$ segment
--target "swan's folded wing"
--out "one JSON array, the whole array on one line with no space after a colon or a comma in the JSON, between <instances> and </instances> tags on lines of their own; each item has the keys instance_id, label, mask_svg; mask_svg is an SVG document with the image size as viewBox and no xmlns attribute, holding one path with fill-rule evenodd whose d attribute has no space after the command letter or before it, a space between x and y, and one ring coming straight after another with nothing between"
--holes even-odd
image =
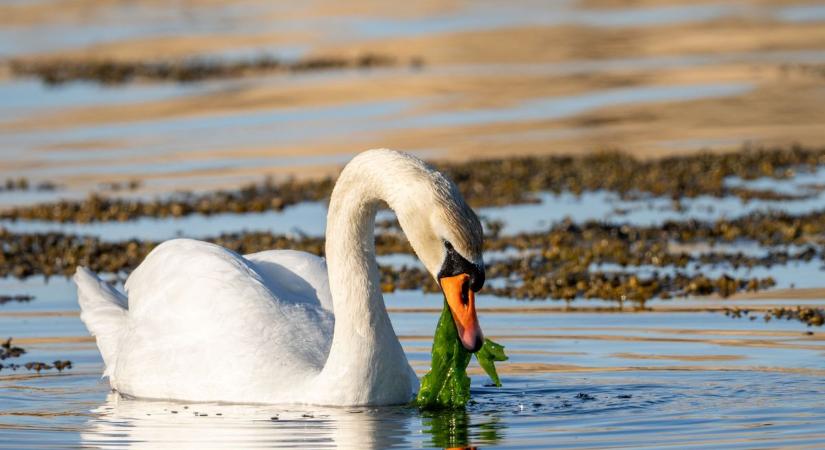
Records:
<instances>
[{"instance_id":1,"label":"swan's folded wing","mask_svg":"<svg viewBox=\"0 0 825 450\"><path fill-rule=\"evenodd\" d=\"M261 397L261 391L275 394L292 392L321 370L328 356L333 328L333 315L320 307L317 300L313 305L287 298L283 289L278 292L270 291L268 275L260 272L255 262L217 245L186 239L175 239L159 245L130 276L126 284L129 301L129 325L118 357L114 388L131 395L154 398L180 398L200 400L272 401Z\"/></svg>"},{"instance_id":2,"label":"swan's folded wing","mask_svg":"<svg viewBox=\"0 0 825 450\"><path fill-rule=\"evenodd\" d=\"M243 256L253 264L267 286L276 296L285 301L317 305L332 313L332 299L329 285L326 262L323 258L302 251L286 250L270 250Z\"/></svg>"}]
</instances>

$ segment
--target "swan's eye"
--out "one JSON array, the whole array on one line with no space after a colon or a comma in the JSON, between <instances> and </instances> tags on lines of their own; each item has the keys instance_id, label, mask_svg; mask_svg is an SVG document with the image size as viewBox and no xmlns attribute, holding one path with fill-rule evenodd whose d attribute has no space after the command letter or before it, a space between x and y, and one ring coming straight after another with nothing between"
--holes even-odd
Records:
<instances>
[{"instance_id":1,"label":"swan's eye","mask_svg":"<svg viewBox=\"0 0 825 450\"><path fill-rule=\"evenodd\" d=\"M439 280L444 277L459 275L463 273L469 275L469 280L461 287L477 292L482 288L485 280L485 275L483 269L476 265L470 262L456 251L454 247L450 242L445 240L444 245L446 249L446 256L438 275Z\"/></svg>"}]
</instances>

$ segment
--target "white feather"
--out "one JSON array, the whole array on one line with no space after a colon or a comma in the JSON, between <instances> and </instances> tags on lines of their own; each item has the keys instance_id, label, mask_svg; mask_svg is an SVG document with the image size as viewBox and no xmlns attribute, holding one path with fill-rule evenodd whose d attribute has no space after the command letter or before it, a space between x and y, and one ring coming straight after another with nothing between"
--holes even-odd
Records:
<instances>
[{"instance_id":1,"label":"white feather","mask_svg":"<svg viewBox=\"0 0 825 450\"><path fill-rule=\"evenodd\" d=\"M109 376L116 364L121 333L125 330L127 318L127 300L125 296L106 283L102 281L91 271L83 267L78 267L74 279L78 289L78 299L81 310L81 320L85 323L91 334L95 337L105 365L104 376Z\"/></svg>"},{"instance_id":2,"label":"white feather","mask_svg":"<svg viewBox=\"0 0 825 450\"><path fill-rule=\"evenodd\" d=\"M128 300L84 268L79 268L76 277L82 319L97 340L112 387L125 395L144 398L255 403L306 403L336 405L398 404L408 402L419 385L392 327L383 300L375 259L373 230L376 209L385 202L395 209L414 249L432 272L444 259L443 239L450 238L471 261L480 258L480 225L450 182L414 157L387 150L375 150L360 154L344 169L333 192L328 216L326 251L330 270L322 258L298 251L269 251L243 256L213 244L187 239L170 240L156 247L126 281ZM444 208L465 208L445 213Z\"/></svg>"}]
</instances>

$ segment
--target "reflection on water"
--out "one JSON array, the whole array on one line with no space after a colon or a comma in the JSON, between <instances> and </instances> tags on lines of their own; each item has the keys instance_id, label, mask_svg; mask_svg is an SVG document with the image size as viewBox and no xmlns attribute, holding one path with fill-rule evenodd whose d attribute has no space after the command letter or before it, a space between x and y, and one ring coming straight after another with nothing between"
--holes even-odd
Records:
<instances>
[{"instance_id":1,"label":"reflection on water","mask_svg":"<svg viewBox=\"0 0 825 450\"><path fill-rule=\"evenodd\" d=\"M426 442L426 446L452 448L482 445L494 445L499 443L505 431L506 426L497 415L486 416L486 421L473 424L470 416L465 410L426 412L422 414L424 430L432 438Z\"/></svg>"},{"instance_id":2,"label":"reflection on water","mask_svg":"<svg viewBox=\"0 0 825 450\"><path fill-rule=\"evenodd\" d=\"M45 446L103 448L227 448L250 447L333 448L405 448L494 447L499 448L594 447L657 448L690 442L715 448L822 446L821 425L825 420L821 400L825 394L822 359L825 345L817 329L811 336L799 322L734 321L714 312L613 314L540 310L553 303L516 302L479 296L480 308L493 306L510 313L480 311L484 331L506 346L511 360L498 367L504 387L495 389L474 362L470 367L472 400L465 411L422 414L410 407L355 408L181 403L124 399L109 393L107 382L100 379L102 364L95 345L75 315L0 315L0 330L13 336L27 351L26 360L72 359L76 367L60 375L0 371L0 447ZM420 373L427 370L433 325L437 320L440 296L403 292L388 295L389 306L432 308L432 312L391 312L391 319L412 365ZM52 308L76 309L71 288L64 286ZM694 300L698 310L709 300Z\"/></svg>"},{"instance_id":3,"label":"reflection on water","mask_svg":"<svg viewBox=\"0 0 825 450\"><path fill-rule=\"evenodd\" d=\"M421 414L412 407L348 408L310 407L300 408L281 408L269 406L217 404L189 404L125 399L112 392L103 404L92 410L94 418L84 424L80 433L81 445L99 448L127 447L132 448L233 448L249 446L380 449L410 446L412 433L423 435L412 439L429 447L460 447L497 444L506 428L498 416L473 417L466 411L443 411Z\"/></svg>"},{"instance_id":4,"label":"reflection on water","mask_svg":"<svg viewBox=\"0 0 825 450\"><path fill-rule=\"evenodd\" d=\"M159 448L164 447L185 448L267 446L292 447L300 445L330 448L353 448L380 449L402 445L408 412L400 408L369 409L363 408L314 408L302 410L279 409L262 406L199 404L186 405L182 404L122 399L118 394L109 394L106 403L92 411L97 415L80 435L82 444L102 447Z\"/></svg>"},{"instance_id":5,"label":"reflection on water","mask_svg":"<svg viewBox=\"0 0 825 450\"><path fill-rule=\"evenodd\" d=\"M657 448L687 444L720 448L798 448L814 448L823 445L819 426L825 418L820 400L825 388L821 377L798 374L716 370L670 371L666 369L649 371L535 374L527 377L504 376L505 389L480 387L474 377L473 400L466 410L422 413L410 407L352 408L297 407L215 404L192 404L129 400L110 393L102 404L96 403L83 412L79 398L103 397L103 387L79 394L68 389L49 388L54 399L41 402L40 409L10 416L6 408L20 407L14 404L0 408L0 437L3 443L31 442L90 448L371 448L546 448L552 446L576 448ZM20 383L43 387L70 382L41 380ZM48 410L55 409L58 414L49 416Z\"/></svg>"}]
</instances>

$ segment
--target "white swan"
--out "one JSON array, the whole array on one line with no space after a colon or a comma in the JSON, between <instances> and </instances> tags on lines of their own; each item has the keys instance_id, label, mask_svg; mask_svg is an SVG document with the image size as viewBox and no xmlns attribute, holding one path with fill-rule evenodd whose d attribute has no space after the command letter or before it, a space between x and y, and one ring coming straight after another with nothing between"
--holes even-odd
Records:
<instances>
[{"instance_id":1,"label":"white swan","mask_svg":"<svg viewBox=\"0 0 825 450\"><path fill-rule=\"evenodd\" d=\"M170 240L156 247L130 276L125 285L128 297L105 284L87 268L79 267L75 277L83 322L96 338L112 389L137 398L248 403L344 405L378 405L407 403L415 394L419 384L393 329L383 301L374 249L374 223L376 211L385 202L393 209L413 249L444 290L464 347L478 350L483 339L476 316L474 294L484 284L481 225L452 182L414 156L387 150L370 150L355 157L342 172L331 195L326 230L326 260L298 251L269 251L243 256L209 243L186 239Z\"/></svg>"}]
</instances>

